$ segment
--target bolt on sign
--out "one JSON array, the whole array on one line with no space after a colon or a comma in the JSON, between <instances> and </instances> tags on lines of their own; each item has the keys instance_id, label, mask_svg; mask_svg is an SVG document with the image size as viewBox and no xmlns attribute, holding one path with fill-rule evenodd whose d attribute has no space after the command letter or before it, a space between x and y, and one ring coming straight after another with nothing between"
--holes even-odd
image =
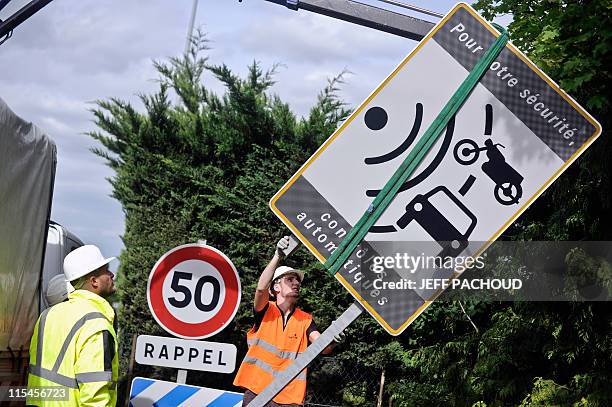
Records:
<instances>
[{"instance_id":1,"label":"bolt on sign","mask_svg":"<svg viewBox=\"0 0 612 407\"><path fill-rule=\"evenodd\" d=\"M390 334L398 335L440 294L438 289L376 289L367 262L376 252L379 242L433 242L434 252L421 255L445 253L453 256L480 253L504 231L601 134L600 124L513 45L509 42L493 63L417 169L403 185L391 204L335 276ZM270 207L323 264L359 219L478 61L500 34L467 4L459 3L439 23L271 199ZM406 270L395 269L385 279L396 283L406 277ZM439 276L450 278L455 271L446 269Z\"/></svg>"}]
</instances>

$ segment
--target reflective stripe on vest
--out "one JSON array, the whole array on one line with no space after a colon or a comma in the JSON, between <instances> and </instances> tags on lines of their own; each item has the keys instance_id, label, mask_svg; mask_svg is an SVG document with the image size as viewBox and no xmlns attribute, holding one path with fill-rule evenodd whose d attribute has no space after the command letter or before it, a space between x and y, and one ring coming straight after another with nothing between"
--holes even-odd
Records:
<instances>
[{"instance_id":1,"label":"reflective stripe on vest","mask_svg":"<svg viewBox=\"0 0 612 407\"><path fill-rule=\"evenodd\" d=\"M78 389L77 380L60 374L54 371L49 370L32 364L29 368L29 373L63 386Z\"/></svg>"},{"instance_id":2,"label":"reflective stripe on vest","mask_svg":"<svg viewBox=\"0 0 612 407\"><path fill-rule=\"evenodd\" d=\"M247 339L247 343L249 347L252 346L258 346L267 351L274 354L278 357L282 359L296 359L298 355L303 352L297 351L298 352L286 351L280 350L279 348L269 343L258 337L253 337L255 338Z\"/></svg>"},{"instance_id":3,"label":"reflective stripe on vest","mask_svg":"<svg viewBox=\"0 0 612 407\"><path fill-rule=\"evenodd\" d=\"M77 374L75 379L62 375L54 371L39 367L40 366L29 366L29 373L63 386L75 389L78 389L78 384L80 383L101 382L99 381L111 382L110 387L113 391L116 387L117 383L112 380L112 372L103 371L99 372L81 373Z\"/></svg>"},{"instance_id":4,"label":"reflective stripe on vest","mask_svg":"<svg viewBox=\"0 0 612 407\"><path fill-rule=\"evenodd\" d=\"M76 374L76 379L77 383L105 382L110 382L110 387L109 385L110 390L116 390L117 382L112 380L112 371L99 371L97 372L92 372L80 373Z\"/></svg>"},{"instance_id":5,"label":"reflective stripe on vest","mask_svg":"<svg viewBox=\"0 0 612 407\"><path fill-rule=\"evenodd\" d=\"M78 383L103 382L111 382L111 388L116 388L116 383L112 381L112 371L89 372L76 374L76 378L72 378L58 373L60 367L68 347L73 338L81 327L88 321L94 319L107 319L101 312L93 312L86 314L75 323L68 334L58 354L52 370L46 369L41 367L44 332L47 314L50 309L49 307L41 315L38 331L38 336L36 354L36 365L32 365L28 368L30 373L44 379L66 387L78 389Z\"/></svg>"},{"instance_id":6,"label":"reflective stripe on vest","mask_svg":"<svg viewBox=\"0 0 612 407\"><path fill-rule=\"evenodd\" d=\"M283 371L281 370L275 370L268 364L258 359L251 357L247 355L244 359L243 363L254 365L265 371L275 377L279 376ZM306 369L303 369L293 380L301 380L306 381L307 378Z\"/></svg>"},{"instance_id":7,"label":"reflective stripe on vest","mask_svg":"<svg viewBox=\"0 0 612 407\"><path fill-rule=\"evenodd\" d=\"M50 308L46 308L43 312L40 319L38 330L37 352L36 353L36 362L39 366L41 364L42 356L42 339L44 334L45 322Z\"/></svg>"}]
</instances>

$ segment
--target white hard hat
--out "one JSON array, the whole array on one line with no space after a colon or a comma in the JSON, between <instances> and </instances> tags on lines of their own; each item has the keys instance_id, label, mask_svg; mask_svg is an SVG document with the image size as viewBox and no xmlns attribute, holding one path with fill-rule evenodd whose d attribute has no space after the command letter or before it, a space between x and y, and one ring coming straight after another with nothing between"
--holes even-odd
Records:
<instances>
[{"instance_id":1,"label":"white hard hat","mask_svg":"<svg viewBox=\"0 0 612 407\"><path fill-rule=\"evenodd\" d=\"M295 273L298 277L301 283L303 281L304 277L304 272L299 270L297 270L287 266L279 266L275 271L272 280L273 281L283 276L284 275L291 273Z\"/></svg>"},{"instance_id":2,"label":"white hard hat","mask_svg":"<svg viewBox=\"0 0 612 407\"><path fill-rule=\"evenodd\" d=\"M69 293L73 292L75 290L73 286L68 282L63 274L59 274L51 278L48 284L47 289L45 293L48 305L51 306L59 303L63 301L67 298Z\"/></svg>"},{"instance_id":3,"label":"white hard hat","mask_svg":"<svg viewBox=\"0 0 612 407\"><path fill-rule=\"evenodd\" d=\"M93 271L107 264L116 259L115 257L105 258L104 257L98 247L91 245L86 245L78 248L71 252L65 257L63 265L65 278L69 281L73 281L88 274Z\"/></svg>"}]
</instances>

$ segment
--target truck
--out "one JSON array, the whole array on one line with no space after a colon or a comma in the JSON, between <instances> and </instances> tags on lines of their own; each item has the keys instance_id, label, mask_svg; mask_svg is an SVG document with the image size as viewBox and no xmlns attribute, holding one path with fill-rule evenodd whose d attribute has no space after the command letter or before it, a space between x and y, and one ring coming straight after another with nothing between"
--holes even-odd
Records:
<instances>
[{"instance_id":1,"label":"truck","mask_svg":"<svg viewBox=\"0 0 612 407\"><path fill-rule=\"evenodd\" d=\"M83 245L81 240L56 222L50 221L50 215L56 164L56 145L41 129L17 116L0 97L0 390L5 386L24 386L27 381L27 370L30 339L38 316L48 305L44 294L48 283L53 276L63 273L63 259L71 251ZM4 405L2 394L0 394L0 405Z\"/></svg>"}]
</instances>

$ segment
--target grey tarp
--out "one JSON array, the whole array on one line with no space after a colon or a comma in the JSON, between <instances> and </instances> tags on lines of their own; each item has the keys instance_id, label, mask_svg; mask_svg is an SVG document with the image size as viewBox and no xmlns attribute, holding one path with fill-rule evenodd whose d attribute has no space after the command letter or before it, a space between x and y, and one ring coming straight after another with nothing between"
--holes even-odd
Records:
<instances>
[{"instance_id":1,"label":"grey tarp","mask_svg":"<svg viewBox=\"0 0 612 407\"><path fill-rule=\"evenodd\" d=\"M25 121L12 112L4 101L0 97L0 352L10 349L28 348L33 329L39 310L39 283L43 261L46 233L48 225L56 161L56 147L52 140L33 124Z\"/></svg>"}]
</instances>

